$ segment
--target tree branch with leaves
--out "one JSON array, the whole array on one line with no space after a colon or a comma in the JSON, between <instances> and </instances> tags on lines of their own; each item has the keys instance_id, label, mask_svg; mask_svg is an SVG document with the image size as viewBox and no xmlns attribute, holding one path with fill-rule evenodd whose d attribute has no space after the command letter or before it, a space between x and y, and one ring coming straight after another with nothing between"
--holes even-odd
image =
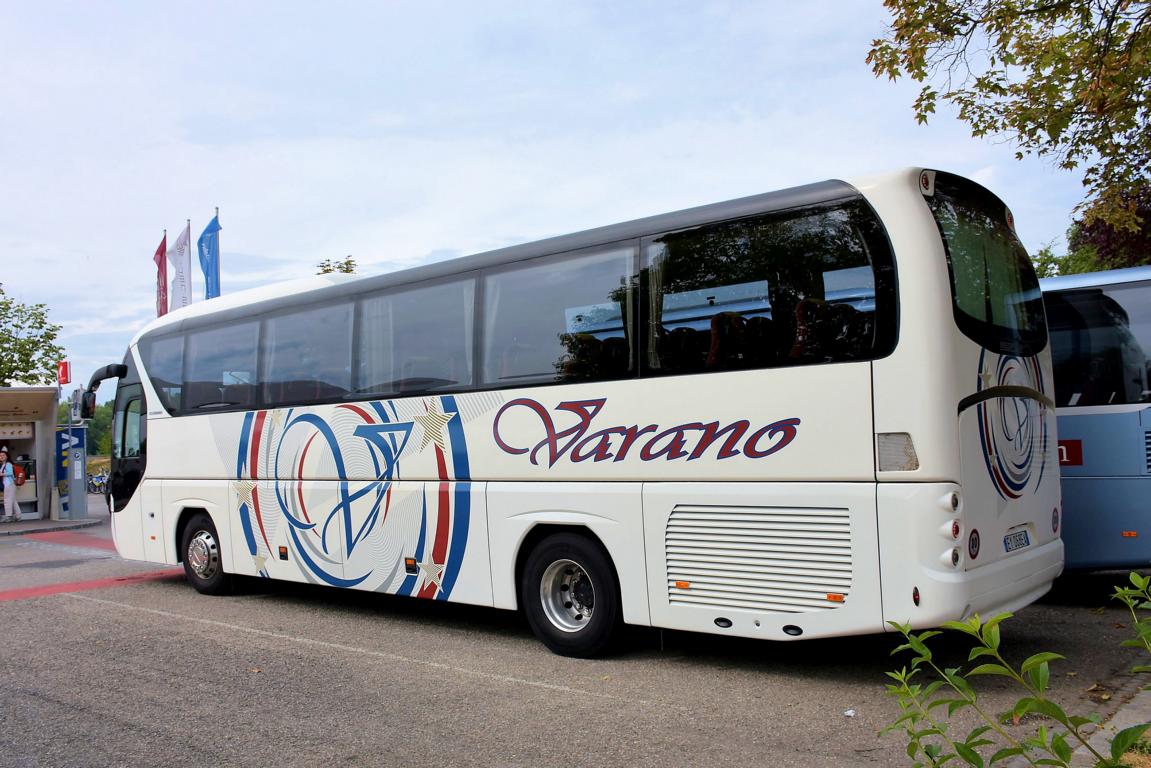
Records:
<instances>
[{"instance_id":1,"label":"tree branch with leaves","mask_svg":"<svg viewBox=\"0 0 1151 768\"><path fill-rule=\"evenodd\" d=\"M1010 0L884 0L893 17L886 37L874 40L866 61L877 76L907 77L924 84L913 106L918 120L925 123L941 100L953 104L976 137L998 137L1015 143L1018 159L1028 154L1047 158L1063 169L1081 169L1087 194L1080 208L1088 225L1099 219L1115 229L1135 231L1148 224L1138 207L1151 181L1151 0L1053 0L1049 2Z\"/></svg>"},{"instance_id":2,"label":"tree branch with leaves","mask_svg":"<svg viewBox=\"0 0 1151 768\"><path fill-rule=\"evenodd\" d=\"M0 283L0 386L10 386L14 384L53 384L56 380L56 363L64 357L64 350L55 342L62 327L49 322L46 304L23 304L8 296Z\"/></svg>"}]
</instances>

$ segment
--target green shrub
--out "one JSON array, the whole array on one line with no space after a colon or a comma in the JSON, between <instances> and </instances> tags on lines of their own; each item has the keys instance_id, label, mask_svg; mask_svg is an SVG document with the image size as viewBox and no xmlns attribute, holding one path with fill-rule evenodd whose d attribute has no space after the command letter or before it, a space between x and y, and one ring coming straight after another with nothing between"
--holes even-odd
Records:
<instances>
[{"instance_id":1,"label":"green shrub","mask_svg":"<svg viewBox=\"0 0 1151 768\"><path fill-rule=\"evenodd\" d=\"M1048 651L1032 655L1016 667L1000 654L1000 624L1012 615L1005 612L985 622L977 615L965 621L944 623L944 631L962 633L973 643L968 658L971 668L942 668L926 643L942 631L912 632L910 626L892 622L906 641L892 652L912 654L911 664L887 675L895 682L886 689L898 701L901 715L881 732L902 731L908 739L907 753L916 766L940 766L953 761L983 768L1015 756L1033 766L1069 766L1076 747L1087 749L1098 768L1118 768L1124 755L1137 744L1151 723L1137 725L1118 732L1112 740L1106 756L1092 746L1084 729L1098 718L1069 714L1048 696L1050 663L1064 658ZM1123 644L1142 648L1151 654L1151 578L1131 573L1131 587L1117 588L1114 597L1129 606L1137 636ZM1011 711L1000 717L985 710L970 679L985 675L1002 676L1012 681L1022 692ZM951 732L949 719L965 708L975 712L982 723L961 737ZM1044 721L1030 735L1020 736L1005 729L1005 722L1016 722L1030 713ZM1151 665L1134 667L1136 672L1151 672Z\"/></svg>"}]
</instances>

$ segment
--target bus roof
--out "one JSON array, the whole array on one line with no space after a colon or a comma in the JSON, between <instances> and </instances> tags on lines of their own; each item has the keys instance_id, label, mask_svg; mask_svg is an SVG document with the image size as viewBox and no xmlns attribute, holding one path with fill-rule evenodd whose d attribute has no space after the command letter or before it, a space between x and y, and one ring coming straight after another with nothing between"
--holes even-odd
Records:
<instances>
[{"instance_id":1,"label":"bus roof","mask_svg":"<svg viewBox=\"0 0 1151 768\"><path fill-rule=\"evenodd\" d=\"M1099 287L1147 280L1151 280L1151 265L1112 270L1068 275L1040 279L1041 290L1045 292L1093 287Z\"/></svg>"}]
</instances>

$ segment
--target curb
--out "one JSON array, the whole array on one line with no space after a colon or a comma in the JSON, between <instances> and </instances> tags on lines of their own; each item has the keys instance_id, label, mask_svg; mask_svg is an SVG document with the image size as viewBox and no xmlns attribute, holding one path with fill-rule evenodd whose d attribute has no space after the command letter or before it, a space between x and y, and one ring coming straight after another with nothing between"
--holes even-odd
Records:
<instances>
[{"instance_id":1,"label":"curb","mask_svg":"<svg viewBox=\"0 0 1151 768\"><path fill-rule=\"evenodd\" d=\"M103 524L104 520L100 518L93 519L72 521L52 521L47 525L17 530L9 530L4 528L0 528L0 536L19 536L37 533L54 532L93 527Z\"/></svg>"},{"instance_id":2,"label":"curb","mask_svg":"<svg viewBox=\"0 0 1151 768\"><path fill-rule=\"evenodd\" d=\"M1104 756L1109 755L1110 742L1117 732L1127 727L1151 721L1151 691L1144 690L1145 676L1128 673L1128 679L1115 689L1115 698L1118 702L1101 723L1085 733L1089 733L1088 743ZM1080 746L1074 753L1072 763L1076 768L1096 765L1086 747Z\"/></svg>"}]
</instances>

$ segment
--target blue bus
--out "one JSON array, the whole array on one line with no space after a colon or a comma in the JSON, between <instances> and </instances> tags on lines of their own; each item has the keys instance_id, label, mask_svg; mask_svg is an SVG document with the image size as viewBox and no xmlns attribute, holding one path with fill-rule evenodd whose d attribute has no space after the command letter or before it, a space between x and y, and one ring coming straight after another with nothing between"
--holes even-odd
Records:
<instances>
[{"instance_id":1,"label":"blue bus","mask_svg":"<svg viewBox=\"0 0 1151 768\"><path fill-rule=\"evenodd\" d=\"M1117 270L1041 279L1051 342L1058 418L1059 460L1062 475L1063 529L1067 569L1129 568L1151 565L1151 265Z\"/></svg>"}]
</instances>

